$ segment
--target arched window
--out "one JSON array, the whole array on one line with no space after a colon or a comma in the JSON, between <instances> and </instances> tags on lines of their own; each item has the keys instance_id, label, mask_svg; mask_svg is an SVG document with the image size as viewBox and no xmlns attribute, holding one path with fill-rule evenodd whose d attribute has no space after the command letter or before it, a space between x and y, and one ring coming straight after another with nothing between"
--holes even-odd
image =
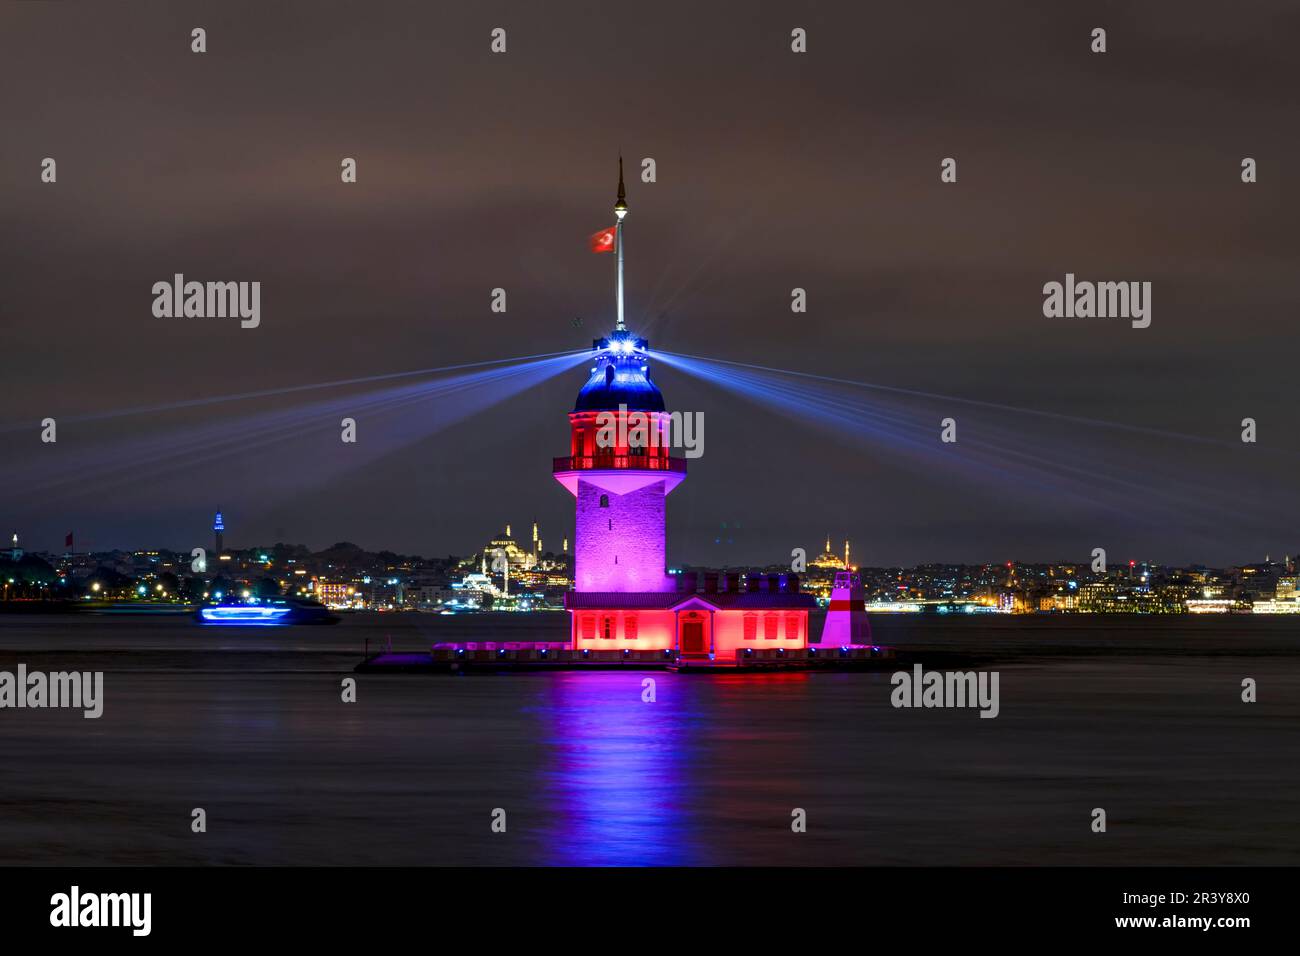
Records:
<instances>
[{"instance_id":1,"label":"arched window","mask_svg":"<svg viewBox=\"0 0 1300 956\"><path fill-rule=\"evenodd\" d=\"M767 640L776 640L778 637L778 630L780 619L778 614L770 612L764 615L764 638Z\"/></svg>"},{"instance_id":2,"label":"arched window","mask_svg":"<svg viewBox=\"0 0 1300 956\"><path fill-rule=\"evenodd\" d=\"M749 641L755 640L757 635L757 615L750 613L746 613L743 618L743 639Z\"/></svg>"},{"instance_id":3,"label":"arched window","mask_svg":"<svg viewBox=\"0 0 1300 956\"><path fill-rule=\"evenodd\" d=\"M599 501L599 508L609 508L609 502L608 495L601 495Z\"/></svg>"}]
</instances>

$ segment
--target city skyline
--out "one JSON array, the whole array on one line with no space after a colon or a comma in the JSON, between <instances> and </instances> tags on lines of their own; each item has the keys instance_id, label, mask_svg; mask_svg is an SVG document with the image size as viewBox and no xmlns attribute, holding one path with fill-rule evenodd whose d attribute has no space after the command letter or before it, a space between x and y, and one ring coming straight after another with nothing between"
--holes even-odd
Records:
<instances>
[{"instance_id":1,"label":"city skyline","mask_svg":"<svg viewBox=\"0 0 1300 956\"><path fill-rule=\"evenodd\" d=\"M276 549L305 549L309 554L317 555L340 549L355 549L369 555L392 555L421 562L463 561L491 551L492 541L499 536L527 544L526 539L504 533L512 524L508 522L500 525L487 542L466 550L439 550L409 551L382 545L374 546L345 539L336 539L325 545L314 546L302 541L261 541L245 544L235 543L218 550L199 543L208 553L248 554L267 553ZM843 548L853 542L845 539L839 542L840 550L817 552L819 548L804 548L802 557L808 567L830 568L830 563L817 559L828 556L836 558L836 567L869 570L911 570L933 567L971 568L1026 567L1087 567L1097 560L1090 555L988 557L982 560L959 561L933 557L910 563L898 562L874 564L852 560L848 566L843 563ZM1293 551L1283 549L1217 563L1201 560L1178 562L1163 560L1158 556L1114 555L1107 559L1107 571L1121 572L1135 565L1169 570L1190 569L1220 570L1271 565L1282 567L1296 564L1300 549ZM23 553L59 560L113 554L188 554L193 547L157 543L142 547L102 547L90 541L85 547L35 547L18 532L11 532L12 544L0 550L1 559L20 546ZM666 564L669 569L742 569L746 567L767 570L790 567L791 561L774 561L729 565L714 565L697 561L685 560ZM536 556L571 557L571 550L546 545ZM534 553L527 549L520 549L520 553Z\"/></svg>"},{"instance_id":2,"label":"city skyline","mask_svg":"<svg viewBox=\"0 0 1300 956\"><path fill-rule=\"evenodd\" d=\"M0 578L6 608L102 609L107 601L125 609L133 605L194 605L224 599L314 600L331 609L463 613L482 611L553 612L569 608L591 574L576 555L546 552L536 525L527 548L518 546L508 525L474 554L430 558L366 550L345 541L317 553L299 545L223 549L219 530L215 549L202 554L165 550L53 555L25 552L17 539L0 556ZM659 593L626 598L636 610L651 605L693 606L696 593L754 593L779 587L782 593L799 594L802 609L835 609L834 588L851 589L870 613L957 612L1015 614L1217 614L1286 615L1300 613L1300 580L1292 556L1225 567L1169 567L1143 561L1110 561L1100 552L1087 561L996 562L968 565L934 562L911 567L869 567L845 564L848 548L837 554L828 544L816 557L800 556L794 567L713 568L689 565L668 569ZM611 602L611 592L597 592L583 606ZM801 642L808 622L802 620L794 637ZM612 622L626 615L613 610Z\"/></svg>"}]
</instances>

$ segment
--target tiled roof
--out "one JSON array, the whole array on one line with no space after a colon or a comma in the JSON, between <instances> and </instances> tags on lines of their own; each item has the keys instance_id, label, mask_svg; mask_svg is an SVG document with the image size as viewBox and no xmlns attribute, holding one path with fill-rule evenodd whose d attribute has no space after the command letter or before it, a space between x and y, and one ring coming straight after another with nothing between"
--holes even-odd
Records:
<instances>
[{"instance_id":1,"label":"tiled roof","mask_svg":"<svg viewBox=\"0 0 1300 956\"><path fill-rule=\"evenodd\" d=\"M565 594L565 605L567 609L667 609L679 603L684 596L673 592L582 592L570 591Z\"/></svg>"},{"instance_id":2,"label":"tiled roof","mask_svg":"<svg viewBox=\"0 0 1300 956\"><path fill-rule=\"evenodd\" d=\"M694 597L705 601L721 609L737 608L746 609L811 609L817 606L816 598L810 594L773 591L759 592L734 592L691 594L682 595L683 599Z\"/></svg>"}]
</instances>

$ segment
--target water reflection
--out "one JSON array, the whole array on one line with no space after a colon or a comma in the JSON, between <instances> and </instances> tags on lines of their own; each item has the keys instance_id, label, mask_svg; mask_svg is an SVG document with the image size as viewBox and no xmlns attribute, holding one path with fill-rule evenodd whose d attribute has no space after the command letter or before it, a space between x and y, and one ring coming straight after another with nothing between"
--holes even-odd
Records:
<instances>
[{"instance_id":1,"label":"water reflection","mask_svg":"<svg viewBox=\"0 0 1300 956\"><path fill-rule=\"evenodd\" d=\"M546 755L541 773L546 824L542 834L545 863L557 865L686 865L704 863L693 834L692 813L683 802L691 791L692 766L699 759L700 747L694 735L705 728L694 701L672 699L684 690L683 682L670 674L639 672L573 673L548 674L539 716ZM642 681L653 678L658 702L644 703Z\"/></svg>"}]
</instances>

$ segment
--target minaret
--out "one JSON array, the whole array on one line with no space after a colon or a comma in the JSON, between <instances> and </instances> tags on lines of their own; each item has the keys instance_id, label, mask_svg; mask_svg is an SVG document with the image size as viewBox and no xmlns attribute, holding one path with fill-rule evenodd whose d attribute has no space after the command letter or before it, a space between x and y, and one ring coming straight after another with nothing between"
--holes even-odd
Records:
<instances>
[{"instance_id":1,"label":"minaret","mask_svg":"<svg viewBox=\"0 0 1300 956\"><path fill-rule=\"evenodd\" d=\"M224 525L222 511L217 509L215 516L213 528L215 539L214 543L215 547L215 552L218 557L223 553L224 547Z\"/></svg>"},{"instance_id":2,"label":"minaret","mask_svg":"<svg viewBox=\"0 0 1300 956\"><path fill-rule=\"evenodd\" d=\"M625 331L626 327L624 319L624 265L623 222L627 214L627 209L623 176L622 156L620 152L619 161L619 178L617 196L614 212L616 216L616 235L617 279L616 288L617 310L616 331Z\"/></svg>"},{"instance_id":3,"label":"minaret","mask_svg":"<svg viewBox=\"0 0 1300 956\"><path fill-rule=\"evenodd\" d=\"M616 290L617 321L614 332L594 342L589 375L570 414L570 456L553 460L553 475L575 498L576 519L573 546L575 591L582 592L675 592L676 580L666 572L666 497L686 476L686 459L672 457L667 442L647 440L652 432L664 435L668 422L663 396L651 379L648 342L625 327L624 310L622 230L627 209L620 156L618 196L615 206L618 267Z\"/></svg>"},{"instance_id":4,"label":"minaret","mask_svg":"<svg viewBox=\"0 0 1300 956\"><path fill-rule=\"evenodd\" d=\"M848 539L845 540L844 561L845 570L851 570L850 557L850 545Z\"/></svg>"}]
</instances>

